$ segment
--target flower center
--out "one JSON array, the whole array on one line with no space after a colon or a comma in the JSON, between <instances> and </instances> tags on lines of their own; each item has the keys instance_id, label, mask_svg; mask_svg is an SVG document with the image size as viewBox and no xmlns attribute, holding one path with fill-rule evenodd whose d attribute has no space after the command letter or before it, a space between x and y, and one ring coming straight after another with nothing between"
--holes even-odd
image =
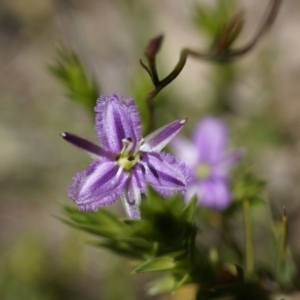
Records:
<instances>
[{"instance_id":1,"label":"flower center","mask_svg":"<svg viewBox=\"0 0 300 300\"><path fill-rule=\"evenodd\" d=\"M210 166L208 164L204 163L200 163L197 167L196 172L197 177L201 179L206 179L210 176L211 172Z\"/></svg>"},{"instance_id":2,"label":"flower center","mask_svg":"<svg viewBox=\"0 0 300 300\"><path fill-rule=\"evenodd\" d=\"M122 140L123 146L121 152L117 155L116 159L118 164L122 169L126 171L130 171L142 158L141 152L140 154L139 152L140 146L144 143L144 139L141 139L134 149L134 142L132 138L127 138Z\"/></svg>"}]
</instances>

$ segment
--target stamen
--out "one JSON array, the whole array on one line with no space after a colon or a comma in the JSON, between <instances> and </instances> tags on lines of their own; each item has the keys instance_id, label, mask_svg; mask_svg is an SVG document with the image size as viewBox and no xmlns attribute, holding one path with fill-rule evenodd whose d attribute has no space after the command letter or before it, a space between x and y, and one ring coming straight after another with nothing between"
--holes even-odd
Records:
<instances>
[{"instance_id":1,"label":"stamen","mask_svg":"<svg viewBox=\"0 0 300 300\"><path fill-rule=\"evenodd\" d=\"M145 141L144 138L141 138L138 144L140 145L138 146L142 146L143 145Z\"/></svg>"},{"instance_id":2,"label":"stamen","mask_svg":"<svg viewBox=\"0 0 300 300\"><path fill-rule=\"evenodd\" d=\"M122 141L123 147L124 145L127 146L129 144L130 140L130 138L126 138L122 139Z\"/></svg>"},{"instance_id":3,"label":"stamen","mask_svg":"<svg viewBox=\"0 0 300 300\"><path fill-rule=\"evenodd\" d=\"M129 137L128 139L127 137L127 144L125 149L123 153L125 155L129 155L129 154L133 147L134 146L133 139Z\"/></svg>"},{"instance_id":4,"label":"stamen","mask_svg":"<svg viewBox=\"0 0 300 300\"><path fill-rule=\"evenodd\" d=\"M142 137L139 141L137 146L133 154L135 157L137 155L139 151L141 146L144 144L145 141Z\"/></svg>"},{"instance_id":5,"label":"stamen","mask_svg":"<svg viewBox=\"0 0 300 300\"><path fill-rule=\"evenodd\" d=\"M127 146L128 146L129 142L127 138L123 138L125 139L122 139L122 142L123 146L120 153L120 156L124 154Z\"/></svg>"}]
</instances>

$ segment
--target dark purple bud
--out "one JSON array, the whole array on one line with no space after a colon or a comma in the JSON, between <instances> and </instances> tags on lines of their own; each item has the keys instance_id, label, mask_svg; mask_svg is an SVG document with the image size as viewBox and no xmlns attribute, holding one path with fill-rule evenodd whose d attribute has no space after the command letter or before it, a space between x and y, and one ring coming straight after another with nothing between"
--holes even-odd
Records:
<instances>
[{"instance_id":1,"label":"dark purple bud","mask_svg":"<svg viewBox=\"0 0 300 300\"><path fill-rule=\"evenodd\" d=\"M150 40L146 49L145 54L148 59L154 59L156 55L160 49L163 39L163 35L160 35Z\"/></svg>"}]
</instances>

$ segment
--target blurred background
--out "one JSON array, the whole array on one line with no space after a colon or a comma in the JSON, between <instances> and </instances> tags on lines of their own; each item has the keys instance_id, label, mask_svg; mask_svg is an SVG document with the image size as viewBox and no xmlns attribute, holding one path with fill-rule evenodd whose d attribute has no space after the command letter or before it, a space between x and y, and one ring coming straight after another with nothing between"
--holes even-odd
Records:
<instances>
[{"instance_id":1,"label":"blurred background","mask_svg":"<svg viewBox=\"0 0 300 300\"><path fill-rule=\"evenodd\" d=\"M203 22L202 12L214 12L221 17L224 9L233 14L241 9L245 10L245 27L236 45L243 45L254 35L263 17L269 1L253 0L220 1L206 0L159 1L141 0L0 0L0 135L1 139L0 156L0 299L10 300L99 299L148 299L145 286L150 276L129 274L133 267L123 259L87 245L88 236L61 223L56 217L60 215L62 204L72 204L66 195L66 189L75 173L88 165L90 158L64 142L59 136L60 131L71 131L95 141L93 114L68 98L64 88L48 70L57 56L57 47L62 44L75 51L88 71L96 80L101 93L111 94L115 92L134 97L141 103L151 88L150 80L140 66L139 61L150 38L163 32L165 39L157 60L159 73L166 76L177 63L179 52L184 47L207 50L211 43L213 29ZM291 250L300 266L300 238L297 230L300 226L300 118L300 2L296 0L284 1L274 26L253 51L232 63L221 65L189 58L182 74L159 95L155 124L156 128L176 118L188 117L189 121L183 132L188 137L199 118L208 114L221 116L230 126L231 147L245 148L247 155L246 160L262 179L267 179L266 200L270 203L272 216L279 217L285 204L290 220L290 234ZM265 220L258 213L256 230L263 228ZM112 209L124 214L117 203Z\"/></svg>"}]
</instances>

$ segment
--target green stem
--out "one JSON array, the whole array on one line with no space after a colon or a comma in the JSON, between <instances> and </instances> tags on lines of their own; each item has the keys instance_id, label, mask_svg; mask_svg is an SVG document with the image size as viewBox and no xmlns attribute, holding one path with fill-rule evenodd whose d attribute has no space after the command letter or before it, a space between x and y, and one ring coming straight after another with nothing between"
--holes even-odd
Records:
<instances>
[{"instance_id":1,"label":"green stem","mask_svg":"<svg viewBox=\"0 0 300 300\"><path fill-rule=\"evenodd\" d=\"M284 207L284 209L282 217L282 234L281 239L279 256L278 265L278 274L279 278L283 276L280 275L284 272L284 270L286 262L287 244L288 238L288 218L286 212Z\"/></svg>"},{"instance_id":2,"label":"green stem","mask_svg":"<svg viewBox=\"0 0 300 300\"><path fill-rule=\"evenodd\" d=\"M244 223L245 241L245 267L246 273L250 278L253 274L254 270L254 255L253 234L253 227L252 218L249 200L245 199L243 202Z\"/></svg>"},{"instance_id":3,"label":"green stem","mask_svg":"<svg viewBox=\"0 0 300 300\"><path fill-rule=\"evenodd\" d=\"M156 66L156 60L154 56L153 58L149 58L148 60L148 64L150 71L151 76L150 74L150 76L152 80L154 86L157 86L159 83L160 82Z\"/></svg>"}]
</instances>

